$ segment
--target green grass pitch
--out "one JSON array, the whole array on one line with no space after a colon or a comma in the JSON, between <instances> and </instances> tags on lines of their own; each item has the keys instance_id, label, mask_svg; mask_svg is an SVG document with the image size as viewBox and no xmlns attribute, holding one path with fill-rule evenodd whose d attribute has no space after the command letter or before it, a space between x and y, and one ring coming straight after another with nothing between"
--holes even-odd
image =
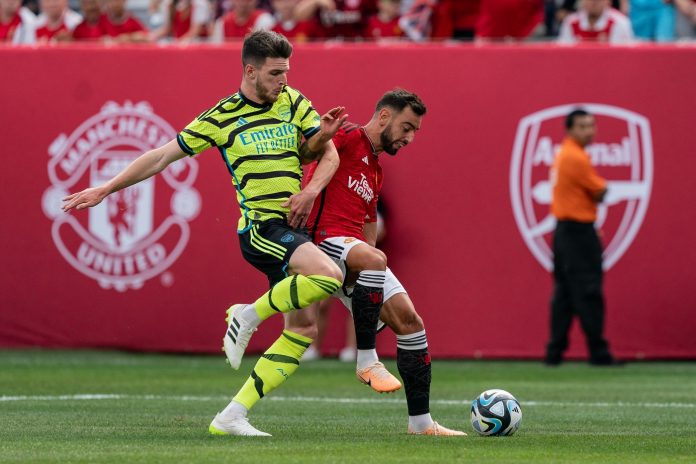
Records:
<instances>
[{"instance_id":1,"label":"green grass pitch","mask_svg":"<svg viewBox=\"0 0 696 464\"><path fill-rule=\"evenodd\" d=\"M256 358L245 359L240 371L232 371L223 361L223 356L183 356L84 351L0 351L0 463L411 463L696 463L696 363L633 363L621 368L594 368L581 363L567 363L558 368L547 368L535 362L434 361L431 412L445 426L467 430L469 437L440 437L408 436L404 394L378 395L356 381L352 366L335 361L308 362L281 388L262 400L251 413L251 423L274 436L270 438L208 436L207 427L215 413L224 407L248 374ZM476 436L469 422L469 403L480 391L499 387L516 395L523 409L523 427L513 437L493 438ZM389 368L396 372L394 361L386 361Z\"/></svg>"}]
</instances>

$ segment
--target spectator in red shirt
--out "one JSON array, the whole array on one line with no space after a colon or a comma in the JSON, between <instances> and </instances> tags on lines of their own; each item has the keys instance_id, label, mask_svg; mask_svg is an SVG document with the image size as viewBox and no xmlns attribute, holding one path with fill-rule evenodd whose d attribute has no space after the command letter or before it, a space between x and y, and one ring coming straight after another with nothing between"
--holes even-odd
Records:
<instances>
[{"instance_id":1,"label":"spectator in red shirt","mask_svg":"<svg viewBox=\"0 0 696 464\"><path fill-rule=\"evenodd\" d=\"M209 28L212 12L212 7L208 0L165 0L164 10L166 17L164 24L161 27L154 31L151 38L157 40L168 37L172 37L181 42L190 42L208 37Z\"/></svg>"},{"instance_id":2,"label":"spectator in red shirt","mask_svg":"<svg viewBox=\"0 0 696 464\"><path fill-rule=\"evenodd\" d=\"M365 37L376 40L395 38L399 38L405 36L399 25L400 14L400 0L378 0L377 5L378 11L376 15L371 16L368 20L365 32Z\"/></svg>"},{"instance_id":3,"label":"spectator in red shirt","mask_svg":"<svg viewBox=\"0 0 696 464\"><path fill-rule=\"evenodd\" d=\"M42 43L46 43L50 41L69 41L72 37L72 32L78 24L82 23L82 16L68 8L68 0L40 0L40 7L42 12L39 16L36 23L36 30L37 42Z\"/></svg>"},{"instance_id":4,"label":"spectator in red shirt","mask_svg":"<svg viewBox=\"0 0 696 464\"><path fill-rule=\"evenodd\" d=\"M581 0L579 10L566 16L560 28L558 41L562 43L590 42L621 43L631 42L634 38L630 22L628 18L617 10L610 7L610 0Z\"/></svg>"},{"instance_id":5,"label":"spectator in red shirt","mask_svg":"<svg viewBox=\"0 0 696 464\"><path fill-rule=\"evenodd\" d=\"M299 0L272 0L272 6L274 13L275 25L272 30L284 35L293 42L304 42L310 40L321 38L322 36L321 26L315 18L307 21L297 21L295 18L295 9Z\"/></svg>"},{"instance_id":6,"label":"spectator in red shirt","mask_svg":"<svg viewBox=\"0 0 696 464\"><path fill-rule=\"evenodd\" d=\"M149 40L147 32L143 25L128 12L125 7L126 0L105 0L104 5L105 15L103 15L100 21L104 35L109 37L118 42L145 42Z\"/></svg>"},{"instance_id":7,"label":"spectator in red shirt","mask_svg":"<svg viewBox=\"0 0 696 464\"><path fill-rule=\"evenodd\" d=\"M232 10L227 13L216 21L214 28L213 37L215 41L220 42L224 40L242 40L250 32L256 30L269 30L273 28L275 21L272 15L266 11L258 8L258 0L234 0Z\"/></svg>"},{"instance_id":8,"label":"spectator in red shirt","mask_svg":"<svg viewBox=\"0 0 696 464\"><path fill-rule=\"evenodd\" d=\"M35 27L36 17L27 9L21 6L21 0L0 0L0 42L19 44L25 44L34 43L36 38L35 33Z\"/></svg>"},{"instance_id":9,"label":"spectator in red shirt","mask_svg":"<svg viewBox=\"0 0 696 464\"><path fill-rule=\"evenodd\" d=\"M105 34L102 28L102 11L98 0L81 0L80 4L80 8L84 16L84 20L79 24L75 28L72 32L72 39L78 41L93 41L100 40Z\"/></svg>"},{"instance_id":10,"label":"spectator in red shirt","mask_svg":"<svg viewBox=\"0 0 696 464\"><path fill-rule=\"evenodd\" d=\"M432 21L432 30L431 37L441 39L473 40L475 36L475 28L479 13L481 0L468 0L464 1L452 0L440 0L434 7Z\"/></svg>"},{"instance_id":11,"label":"spectator in red shirt","mask_svg":"<svg viewBox=\"0 0 696 464\"><path fill-rule=\"evenodd\" d=\"M363 37L368 18L377 12L376 0L300 0L296 10L296 20L301 21L308 20L317 16L325 31L326 37L350 40Z\"/></svg>"},{"instance_id":12,"label":"spectator in red shirt","mask_svg":"<svg viewBox=\"0 0 696 464\"><path fill-rule=\"evenodd\" d=\"M476 25L476 39L491 40L506 39L521 40L529 36L542 21L544 13L544 0L481 0L480 12Z\"/></svg>"}]
</instances>

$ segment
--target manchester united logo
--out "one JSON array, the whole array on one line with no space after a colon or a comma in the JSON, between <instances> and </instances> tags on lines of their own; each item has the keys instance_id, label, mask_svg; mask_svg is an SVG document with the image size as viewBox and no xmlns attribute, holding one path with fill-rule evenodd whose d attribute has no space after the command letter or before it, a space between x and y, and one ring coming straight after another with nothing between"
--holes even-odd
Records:
<instances>
[{"instance_id":1,"label":"manchester united logo","mask_svg":"<svg viewBox=\"0 0 696 464\"><path fill-rule=\"evenodd\" d=\"M51 232L54 243L61 254L74 269L98 282L101 287L121 291L140 288L148 280L165 272L182 253L188 241L190 232L188 222L194 219L200 210L200 196L193 186L198 168L196 161L188 157L171 165L159 175L110 195L99 205L86 211L67 214L61 211L61 199L69 193L102 184L118 173L142 153L165 144L176 136L174 129L165 121L154 113L150 105L144 102L133 104L127 101L122 105L112 102L106 103L99 113L86 120L69 135L60 134L48 149L49 156L48 173L51 185L44 193L42 206L47 217L53 220ZM163 283L172 279L170 275Z\"/></svg>"}]
</instances>

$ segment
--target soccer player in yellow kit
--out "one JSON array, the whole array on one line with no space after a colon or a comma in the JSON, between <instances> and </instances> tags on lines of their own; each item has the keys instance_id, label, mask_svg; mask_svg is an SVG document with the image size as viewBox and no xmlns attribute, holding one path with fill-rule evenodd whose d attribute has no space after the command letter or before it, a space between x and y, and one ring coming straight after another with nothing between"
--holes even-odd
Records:
<instances>
[{"instance_id":1,"label":"soccer player in yellow kit","mask_svg":"<svg viewBox=\"0 0 696 464\"><path fill-rule=\"evenodd\" d=\"M294 311L326 298L341 286L342 274L338 266L301 231L317 195L328 183L338 166L338 156L331 139L346 118L343 107L336 107L321 117L301 93L286 84L292 47L283 35L267 31L256 31L246 36L242 50L243 77L239 91L198 116L171 141L159 148L146 152L104 185L87 189L65 198L64 211L96 206L108 195L155 175L177 160L216 146L230 172L242 213L237 230L243 257L268 276L271 289L252 304L232 306L228 311L228 329L224 339L224 350L232 367L237 369L251 336L261 322L275 313L285 313L285 330L259 360L246 383L226 408L214 418L210 426L211 434L269 436L251 425L246 418L248 410L262 397L285 381L299 367L299 360L317 332L312 320L301 311ZM312 181L301 190L302 165L318 160L319 164Z\"/></svg>"}]
</instances>

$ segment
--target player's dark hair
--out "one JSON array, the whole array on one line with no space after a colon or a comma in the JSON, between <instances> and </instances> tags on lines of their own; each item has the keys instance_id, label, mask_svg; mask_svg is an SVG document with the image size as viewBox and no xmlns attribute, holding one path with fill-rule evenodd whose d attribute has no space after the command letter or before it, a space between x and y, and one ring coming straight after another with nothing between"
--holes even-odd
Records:
<instances>
[{"instance_id":1,"label":"player's dark hair","mask_svg":"<svg viewBox=\"0 0 696 464\"><path fill-rule=\"evenodd\" d=\"M590 116L590 113L585 110L581 108L576 108L567 115L565 121L565 129L570 130L574 125L576 119L582 117L586 116Z\"/></svg>"},{"instance_id":2,"label":"player's dark hair","mask_svg":"<svg viewBox=\"0 0 696 464\"><path fill-rule=\"evenodd\" d=\"M408 105L417 116L422 116L426 113L427 109L425 105L419 97L415 94L403 89L397 88L384 94L378 102L375 111L378 112L383 108L387 107L399 112L403 111Z\"/></svg>"},{"instance_id":3,"label":"player's dark hair","mask_svg":"<svg viewBox=\"0 0 696 464\"><path fill-rule=\"evenodd\" d=\"M267 58L290 58L293 48L286 37L278 33L271 31L258 30L247 35L244 40L242 50L242 62L244 66L251 64L256 67L261 67Z\"/></svg>"}]
</instances>

